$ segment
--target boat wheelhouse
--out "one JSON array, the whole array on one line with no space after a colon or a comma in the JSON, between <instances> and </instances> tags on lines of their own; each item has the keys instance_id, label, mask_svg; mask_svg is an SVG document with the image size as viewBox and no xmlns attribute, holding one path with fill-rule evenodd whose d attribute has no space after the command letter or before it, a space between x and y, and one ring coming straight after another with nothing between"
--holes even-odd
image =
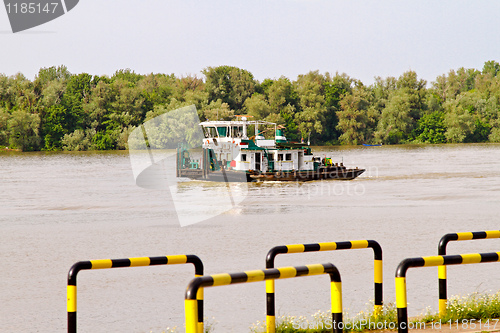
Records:
<instances>
[{"instance_id":1,"label":"boat wheelhouse","mask_svg":"<svg viewBox=\"0 0 500 333\"><path fill-rule=\"evenodd\" d=\"M247 116L239 116L240 120L232 121L208 121L200 123L204 133L201 159L194 161L187 149L179 148L177 154L177 176L198 179L218 181L252 181L265 180L280 181L330 179L342 179L347 180L355 178L365 171L364 169L348 169L341 164L334 164L330 158L314 157L308 144L289 142L284 135L283 127L271 122L248 120Z\"/></svg>"}]
</instances>

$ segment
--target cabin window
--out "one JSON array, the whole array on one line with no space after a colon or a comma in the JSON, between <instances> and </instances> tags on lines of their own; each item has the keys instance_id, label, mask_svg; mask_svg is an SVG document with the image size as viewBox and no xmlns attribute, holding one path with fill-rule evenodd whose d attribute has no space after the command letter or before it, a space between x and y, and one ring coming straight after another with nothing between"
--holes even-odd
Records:
<instances>
[{"instance_id":1,"label":"cabin window","mask_svg":"<svg viewBox=\"0 0 500 333\"><path fill-rule=\"evenodd\" d=\"M217 130L219 134L219 137L226 137L228 133L227 134L228 130L227 132L227 127L217 127Z\"/></svg>"},{"instance_id":2,"label":"cabin window","mask_svg":"<svg viewBox=\"0 0 500 333\"><path fill-rule=\"evenodd\" d=\"M232 132L231 134L233 138L240 138L242 135L242 128L240 127L232 127Z\"/></svg>"},{"instance_id":3,"label":"cabin window","mask_svg":"<svg viewBox=\"0 0 500 333\"><path fill-rule=\"evenodd\" d=\"M291 153L287 153L286 155L286 159L287 161L291 161L292 159L292 154Z\"/></svg>"},{"instance_id":4,"label":"cabin window","mask_svg":"<svg viewBox=\"0 0 500 333\"><path fill-rule=\"evenodd\" d=\"M215 128L216 127L206 127L205 129L204 127L205 135L208 138L216 138L217 136L217 132Z\"/></svg>"},{"instance_id":5,"label":"cabin window","mask_svg":"<svg viewBox=\"0 0 500 333\"><path fill-rule=\"evenodd\" d=\"M247 155L245 154L241 154L241 161L247 161Z\"/></svg>"},{"instance_id":6,"label":"cabin window","mask_svg":"<svg viewBox=\"0 0 500 333\"><path fill-rule=\"evenodd\" d=\"M268 156L268 160L274 160L274 154L273 153L269 153Z\"/></svg>"},{"instance_id":7,"label":"cabin window","mask_svg":"<svg viewBox=\"0 0 500 333\"><path fill-rule=\"evenodd\" d=\"M278 157L278 161L283 161L283 154L279 154L277 155Z\"/></svg>"}]
</instances>

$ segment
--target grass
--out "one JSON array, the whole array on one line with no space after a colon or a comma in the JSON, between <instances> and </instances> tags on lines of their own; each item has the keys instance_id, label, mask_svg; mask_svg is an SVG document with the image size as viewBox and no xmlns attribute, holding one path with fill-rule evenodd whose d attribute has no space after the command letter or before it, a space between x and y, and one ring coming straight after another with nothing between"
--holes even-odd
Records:
<instances>
[{"instance_id":1,"label":"grass","mask_svg":"<svg viewBox=\"0 0 500 333\"><path fill-rule=\"evenodd\" d=\"M500 292L493 294L474 293L463 297L453 297L448 300L448 310L445 316L440 317L438 313L431 313L429 310L426 314L410 320L409 327L422 328L429 328L434 327L434 323L441 323L447 327L454 328L467 328L474 322L478 332L483 328L489 329L500 329L500 323L494 318L500 318ZM344 332L359 332L379 330L397 330L397 310L394 303L385 304L380 316L375 316L374 311L362 312L352 318L346 312L343 315ZM305 317L283 316L276 318L276 333L322 333L331 332L332 325L331 314L326 312L319 311L309 318ZM258 322L250 327L251 333L259 333L266 332L265 322ZM482 322L482 328L478 325ZM490 322L489 319L495 319ZM487 327L484 323L488 323Z\"/></svg>"},{"instance_id":2,"label":"grass","mask_svg":"<svg viewBox=\"0 0 500 333\"><path fill-rule=\"evenodd\" d=\"M500 329L500 322L494 318L500 318L500 291L494 294L474 293L461 297L453 297L448 300L447 314L441 318L438 313L432 313L429 309L427 313L416 318L410 319L410 324L417 328L424 323L426 328L430 328L431 324L439 322L444 326L451 325L450 329L459 328L465 328L463 322L470 326L472 318L476 320L477 331L494 329ZM394 303L389 303L384 305L382 312L378 317L372 311L362 312L351 318L348 313L343 313L344 332L359 332L379 330L397 330L397 310ZM309 318L302 316L282 316L276 318L276 333L324 333L331 332L332 322L331 313L319 311ZM251 333L262 333L266 332L265 322L256 322L250 328ZM205 318L205 333L211 333L215 331L216 322L214 318L208 321ZM185 330L175 327L167 329L161 333L177 333ZM479 327L479 319L483 325ZM491 323L488 319L495 319ZM488 323L488 327L483 324Z\"/></svg>"},{"instance_id":3,"label":"grass","mask_svg":"<svg viewBox=\"0 0 500 333\"><path fill-rule=\"evenodd\" d=\"M494 294L474 293L461 297L456 296L449 299L448 302L447 311L446 315L440 318L439 314L433 314L427 313L421 320L425 322L432 322L440 319L443 322L467 319L467 320L474 319L478 320L481 319L485 319L500 318L500 291Z\"/></svg>"}]
</instances>

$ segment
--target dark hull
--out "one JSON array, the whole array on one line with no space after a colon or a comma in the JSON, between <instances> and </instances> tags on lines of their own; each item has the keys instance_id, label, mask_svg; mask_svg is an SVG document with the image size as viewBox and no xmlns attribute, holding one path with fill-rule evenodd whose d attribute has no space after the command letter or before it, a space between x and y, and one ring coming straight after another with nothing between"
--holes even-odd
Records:
<instances>
[{"instance_id":1,"label":"dark hull","mask_svg":"<svg viewBox=\"0 0 500 333\"><path fill-rule=\"evenodd\" d=\"M220 182L241 182L264 181L302 181L325 180L351 180L357 177L363 173L366 169L350 169L339 167L322 167L315 171L301 171L279 172L269 172L249 171L249 172L229 170L222 170L209 172L206 178L204 178L201 170L197 169L181 169L179 176L199 180L204 180Z\"/></svg>"},{"instance_id":2,"label":"dark hull","mask_svg":"<svg viewBox=\"0 0 500 333\"><path fill-rule=\"evenodd\" d=\"M316 171L298 171L284 172L262 173L254 171L250 173L250 178L255 181L302 181L325 180L351 180L357 177L363 173L366 169L350 169L334 167L324 167L319 169Z\"/></svg>"}]
</instances>

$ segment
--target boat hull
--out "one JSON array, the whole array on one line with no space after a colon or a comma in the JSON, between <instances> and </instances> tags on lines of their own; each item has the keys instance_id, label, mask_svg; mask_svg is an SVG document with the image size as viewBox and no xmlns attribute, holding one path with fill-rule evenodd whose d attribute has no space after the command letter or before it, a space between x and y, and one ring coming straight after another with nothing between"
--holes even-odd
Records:
<instances>
[{"instance_id":1,"label":"boat hull","mask_svg":"<svg viewBox=\"0 0 500 333\"><path fill-rule=\"evenodd\" d=\"M198 180L203 180L221 182L245 182L268 181L303 181L326 180L351 180L357 177L363 173L366 169L350 169L338 167L323 167L315 171L291 171L269 172L262 172L253 170L249 172L232 170L225 170L211 171L204 178L201 171L189 169L180 170L180 176Z\"/></svg>"}]
</instances>

